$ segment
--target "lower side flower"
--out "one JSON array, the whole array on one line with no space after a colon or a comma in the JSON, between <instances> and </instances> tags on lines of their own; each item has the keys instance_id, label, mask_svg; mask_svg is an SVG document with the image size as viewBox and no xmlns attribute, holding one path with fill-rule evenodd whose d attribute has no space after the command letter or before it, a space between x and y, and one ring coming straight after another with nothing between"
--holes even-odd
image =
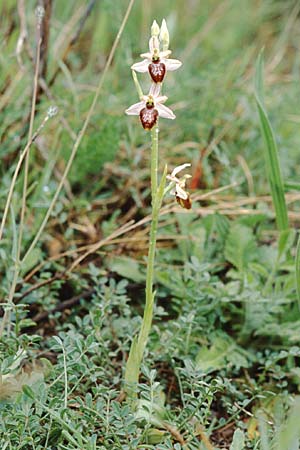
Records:
<instances>
[{"instance_id":1,"label":"lower side flower","mask_svg":"<svg viewBox=\"0 0 300 450\"><path fill-rule=\"evenodd\" d=\"M175 183L175 187L171 190L171 194L175 196L176 200L180 206L186 209L191 209L192 205L192 200L191 202L190 194L185 190L186 180L192 176L187 174L180 178L176 176L179 172L187 167L191 167L191 164L187 163L179 166L174 169L170 175L167 175L167 179L174 183Z\"/></svg>"}]
</instances>

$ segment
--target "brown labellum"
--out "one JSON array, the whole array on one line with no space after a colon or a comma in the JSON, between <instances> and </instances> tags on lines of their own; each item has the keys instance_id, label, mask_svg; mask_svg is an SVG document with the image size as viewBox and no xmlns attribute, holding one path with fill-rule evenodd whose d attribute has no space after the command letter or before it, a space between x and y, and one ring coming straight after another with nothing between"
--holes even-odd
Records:
<instances>
[{"instance_id":1,"label":"brown labellum","mask_svg":"<svg viewBox=\"0 0 300 450\"><path fill-rule=\"evenodd\" d=\"M140 114L140 118L143 128L146 130L151 130L156 123L157 121L158 116L158 112L153 106L151 107L146 106L146 107L141 110L139 116Z\"/></svg>"},{"instance_id":2,"label":"brown labellum","mask_svg":"<svg viewBox=\"0 0 300 450\"><path fill-rule=\"evenodd\" d=\"M163 81L166 71L166 69L165 64L158 60L156 61L151 61L153 62L149 64L148 69L150 75L152 79L155 83L159 83Z\"/></svg>"},{"instance_id":3,"label":"brown labellum","mask_svg":"<svg viewBox=\"0 0 300 450\"><path fill-rule=\"evenodd\" d=\"M192 202L190 198L189 194L186 195L188 195L186 199L182 199L182 198L176 195L176 199L179 205L184 208L187 209L191 209L192 205Z\"/></svg>"}]
</instances>

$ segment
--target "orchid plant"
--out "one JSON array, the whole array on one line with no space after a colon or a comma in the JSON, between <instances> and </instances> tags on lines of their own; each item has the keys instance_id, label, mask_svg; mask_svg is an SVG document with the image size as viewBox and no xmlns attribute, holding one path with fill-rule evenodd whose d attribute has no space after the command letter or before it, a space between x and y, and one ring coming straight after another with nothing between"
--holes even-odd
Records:
<instances>
[{"instance_id":1,"label":"orchid plant","mask_svg":"<svg viewBox=\"0 0 300 450\"><path fill-rule=\"evenodd\" d=\"M165 20L163 20L160 28L155 20L151 28L151 35L149 43L149 53L140 54L144 61L132 65L133 76L140 99L138 103L133 104L125 112L129 115L138 115L144 129L151 132L151 182L152 212L146 278L146 298L143 318L139 335L133 339L125 371L125 393L133 399L136 395L136 390L142 361L152 323L155 294L153 287L156 242L159 214L164 195L169 192L174 196L182 208L191 209L191 204L190 194L185 190L186 180L191 176L187 174L178 179L178 173L190 166L190 164L183 164L175 168L169 176L166 165L160 181L158 184L158 150L159 118L175 119L175 114L164 104L169 98L161 94L163 82L168 71L178 70L182 63L178 60L169 58L171 52L169 48L169 33ZM147 96L143 94L135 72L149 73L152 83ZM169 185L165 186L168 179Z\"/></svg>"}]
</instances>

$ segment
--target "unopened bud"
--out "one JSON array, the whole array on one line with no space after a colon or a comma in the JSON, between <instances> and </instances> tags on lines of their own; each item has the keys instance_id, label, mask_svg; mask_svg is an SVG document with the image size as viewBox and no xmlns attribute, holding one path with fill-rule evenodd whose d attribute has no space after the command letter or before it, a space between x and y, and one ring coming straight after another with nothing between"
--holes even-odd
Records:
<instances>
[{"instance_id":1,"label":"unopened bud","mask_svg":"<svg viewBox=\"0 0 300 450\"><path fill-rule=\"evenodd\" d=\"M41 26L41 24L45 14L45 8L44 10L43 6L40 5L36 7L35 13L37 21L38 26Z\"/></svg>"},{"instance_id":2,"label":"unopened bud","mask_svg":"<svg viewBox=\"0 0 300 450\"><path fill-rule=\"evenodd\" d=\"M55 116L58 112L58 107L56 106L50 106L47 111L47 116L50 118Z\"/></svg>"},{"instance_id":3,"label":"unopened bud","mask_svg":"<svg viewBox=\"0 0 300 450\"><path fill-rule=\"evenodd\" d=\"M158 24L155 19L151 27L151 35L152 37L157 36L157 38L160 32L160 29Z\"/></svg>"},{"instance_id":4,"label":"unopened bud","mask_svg":"<svg viewBox=\"0 0 300 450\"><path fill-rule=\"evenodd\" d=\"M164 18L161 25L160 34L160 40L162 43L163 51L167 51L169 47L169 33L165 19Z\"/></svg>"}]
</instances>

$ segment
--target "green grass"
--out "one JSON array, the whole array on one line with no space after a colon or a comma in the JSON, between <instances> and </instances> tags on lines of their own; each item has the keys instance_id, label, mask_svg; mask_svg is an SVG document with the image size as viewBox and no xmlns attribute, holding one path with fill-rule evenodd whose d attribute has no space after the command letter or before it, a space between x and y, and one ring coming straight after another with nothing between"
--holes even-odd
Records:
<instances>
[{"instance_id":1,"label":"green grass","mask_svg":"<svg viewBox=\"0 0 300 450\"><path fill-rule=\"evenodd\" d=\"M23 258L35 238L56 191L57 197L47 223L28 258L18 267L18 238L20 230L24 169L18 175L0 245L1 315L8 310L0 341L0 448L12 450L195 449L295 450L299 448L300 323L299 310L299 244L297 251L295 238L299 220L299 60L299 6L297 1L207 0L200 2L177 0L144 2L136 0L103 83L100 95L61 191L57 190L78 134L86 118L129 2L96 1L65 61L61 61L66 42L76 34L88 0L69 2L53 2L46 76L49 90L40 92L33 127L36 131L51 105L59 107L59 114L49 119L30 149L27 197L20 254ZM126 363L132 340L140 328L143 309L151 197L149 136L143 130L137 117L126 117L123 110L139 100L132 82L130 67L147 50L149 29L154 17L159 23L165 17L170 28L172 56L184 62L179 71L169 74L164 89L177 120L160 122L160 174L167 163L170 170L181 163L192 162L192 211L176 210L173 196L165 199L159 223L155 280L156 300L154 319L138 385L139 402L135 411L127 400L120 401ZM0 45L0 215L1 219L16 166L28 137L34 68L25 45L20 53L23 69L19 67L15 51L21 27L16 0L3 3L0 22L3 36ZM33 55L36 50L35 1L26 2L27 43ZM257 58L263 46L265 68ZM141 77L143 90L149 84ZM49 82L58 69L54 82Z\"/></svg>"}]
</instances>

